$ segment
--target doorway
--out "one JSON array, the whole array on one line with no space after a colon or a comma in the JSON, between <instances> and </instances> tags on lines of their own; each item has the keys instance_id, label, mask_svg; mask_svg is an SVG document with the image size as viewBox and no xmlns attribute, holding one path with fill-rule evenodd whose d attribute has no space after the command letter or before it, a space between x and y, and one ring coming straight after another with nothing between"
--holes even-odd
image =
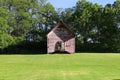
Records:
<instances>
[{"instance_id":1,"label":"doorway","mask_svg":"<svg viewBox=\"0 0 120 80\"><path fill-rule=\"evenodd\" d=\"M57 43L56 41L55 48L55 52L64 52L65 51L65 47L64 42L60 41L58 41Z\"/></svg>"}]
</instances>

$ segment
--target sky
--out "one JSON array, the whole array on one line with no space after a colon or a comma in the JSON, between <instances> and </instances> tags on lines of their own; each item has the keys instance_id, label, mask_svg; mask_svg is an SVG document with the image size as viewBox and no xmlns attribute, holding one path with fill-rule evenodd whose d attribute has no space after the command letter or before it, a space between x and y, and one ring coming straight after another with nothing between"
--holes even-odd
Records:
<instances>
[{"instance_id":1,"label":"sky","mask_svg":"<svg viewBox=\"0 0 120 80\"><path fill-rule=\"evenodd\" d=\"M75 3L79 0L46 0L49 2L56 8L71 8L77 4ZM86 0L93 3L97 3L104 6L105 5L108 3L109 3L113 4L115 0Z\"/></svg>"}]
</instances>

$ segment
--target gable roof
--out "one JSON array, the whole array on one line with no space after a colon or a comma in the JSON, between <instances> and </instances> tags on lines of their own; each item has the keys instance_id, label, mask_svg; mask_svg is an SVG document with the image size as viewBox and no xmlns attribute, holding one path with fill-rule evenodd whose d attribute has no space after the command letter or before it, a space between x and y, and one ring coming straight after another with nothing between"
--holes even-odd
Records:
<instances>
[{"instance_id":1,"label":"gable roof","mask_svg":"<svg viewBox=\"0 0 120 80\"><path fill-rule=\"evenodd\" d=\"M70 33L71 33L74 38L75 36L74 32L71 31L63 22L64 21L59 21L54 27L50 29L50 30L47 34L47 35L52 31L53 31L61 25L63 27Z\"/></svg>"}]
</instances>

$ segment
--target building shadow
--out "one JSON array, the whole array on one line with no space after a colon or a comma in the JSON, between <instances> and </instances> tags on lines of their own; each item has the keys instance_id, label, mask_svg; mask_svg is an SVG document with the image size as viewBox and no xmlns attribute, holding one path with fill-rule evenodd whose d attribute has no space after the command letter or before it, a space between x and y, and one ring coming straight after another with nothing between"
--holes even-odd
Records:
<instances>
[{"instance_id":1,"label":"building shadow","mask_svg":"<svg viewBox=\"0 0 120 80\"><path fill-rule=\"evenodd\" d=\"M52 53L49 54L71 54L69 52L65 51L56 51Z\"/></svg>"}]
</instances>

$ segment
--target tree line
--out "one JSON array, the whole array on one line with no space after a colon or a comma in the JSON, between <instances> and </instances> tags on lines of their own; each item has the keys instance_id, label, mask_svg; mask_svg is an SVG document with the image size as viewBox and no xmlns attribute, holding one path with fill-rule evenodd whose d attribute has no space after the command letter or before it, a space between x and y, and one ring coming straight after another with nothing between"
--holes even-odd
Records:
<instances>
[{"instance_id":1,"label":"tree line","mask_svg":"<svg viewBox=\"0 0 120 80\"><path fill-rule=\"evenodd\" d=\"M46 52L46 35L49 30L57 23L57 21L61 20L75 33L76 37L76 51L81 52L120 52L120 0L116 0L113 4L109 4L109 3L104 6L100 5L96 3L94 4L88 1L84 0L78 0L75 6L71 8L61 9L63 8L56 9L46 0L0 0L0 52L3 53L10 53L8 52L15 53L24 53L29 51L32 52L32 51L37 53L42 52Z\"/></svg>"}]
</instances>

